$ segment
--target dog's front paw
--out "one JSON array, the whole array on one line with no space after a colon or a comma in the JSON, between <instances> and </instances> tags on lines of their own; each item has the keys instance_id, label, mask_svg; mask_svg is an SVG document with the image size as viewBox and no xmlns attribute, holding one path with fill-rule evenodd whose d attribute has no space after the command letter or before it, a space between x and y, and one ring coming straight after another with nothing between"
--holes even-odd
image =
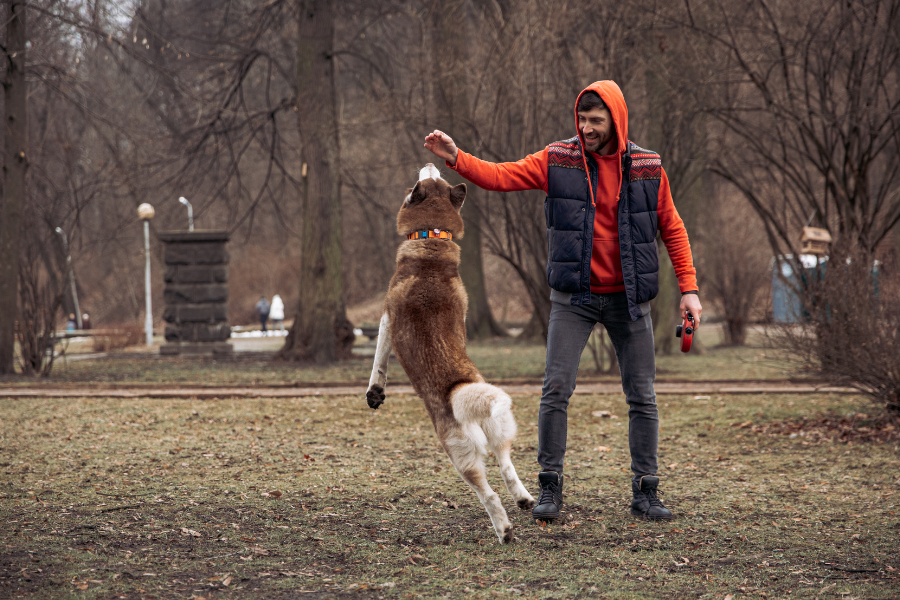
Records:
<instances>
[{"instance_id":1,"label":"dog's front paw","mask_svg":"<svg viewBox=\"0 0 900 600\"><path fill-rule=\"evenodd\" d=\"M366 394L367 405L372 409L376 409L384 403L386 395L383 388L377 385L371 387Z\"/></svg>"}]
</instances>

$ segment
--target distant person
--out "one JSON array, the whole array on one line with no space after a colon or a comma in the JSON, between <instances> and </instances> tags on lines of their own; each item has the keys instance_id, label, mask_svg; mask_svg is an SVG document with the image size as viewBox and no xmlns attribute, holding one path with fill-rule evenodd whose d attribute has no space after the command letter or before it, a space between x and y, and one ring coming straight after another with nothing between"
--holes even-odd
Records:
<instances>
[{"instance_id":1,"label":"distant person","mask_svg":"<svg viewBox=\"0 0 900 600\"><path fill-rule=\"evenodd\" d=\"M258 314L261 325L261 330L265 336L268 328L266 327L270 312L271 306L265 296L261 296L260 300L256 303L255 307Z\"/></svg>"},{"instance_id":2,"label":"distant person","mask_svg":"<svg viewBox=\"0 0 900 600\"><path fill-rule=\"evenodd\" d=\"M92 326L89 314L85 312L82 316L82 329L84 330L88 330L92 329Z\"/></svg>"},{"instance_id":3,"label":"distant person","mask_svg":"<svg viewBox=\"0 0 900 600\"><path fill-rule=\"evenodd\" d=\"M284 327L283 323L284 317L284 304L279 294L275 294L273 298L271 305L269 316L273 322L273 331L277 324L279 331L284 331Z\"/></svg>"},{"instance_id":4,"label":"distant person","mask_svg":"<svg viewBox=\"0 0 900 600\"><path fill-rule=\"evenodd\" d=\"M72 332L77 330L77 323L76 318L74 313L70 313L67 320L65 328L67 332Z\"/></svg>"}]
</instances>

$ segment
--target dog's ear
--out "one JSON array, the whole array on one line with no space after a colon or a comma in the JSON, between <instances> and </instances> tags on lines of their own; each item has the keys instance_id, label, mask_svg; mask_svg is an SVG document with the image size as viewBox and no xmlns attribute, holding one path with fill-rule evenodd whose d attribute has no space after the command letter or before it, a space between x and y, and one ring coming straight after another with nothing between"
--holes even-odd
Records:
<instances>
[{"instance_id":1,"label":"dog's ear","mask_svg":"<svg viewBox=\"0 0 900 600\"><path fill-rule=\"evenodd\" d=\"M461 183L451 188L450 195L451 202L456 210L460 210L464 202L467 191L466 183Z\"/></svg>"},{"instance_id":2,"label":"dog's ear","mask_svg":"<svg viewBox=\"0 0 900 600\"><path fill-rule=\"evenodd\" d=\"M408 191L407 199L405 203L406 207L414 205L421 202L426 199L426 195L422 187L420 180L412 189Z\"/></svg>"}]
</instances>

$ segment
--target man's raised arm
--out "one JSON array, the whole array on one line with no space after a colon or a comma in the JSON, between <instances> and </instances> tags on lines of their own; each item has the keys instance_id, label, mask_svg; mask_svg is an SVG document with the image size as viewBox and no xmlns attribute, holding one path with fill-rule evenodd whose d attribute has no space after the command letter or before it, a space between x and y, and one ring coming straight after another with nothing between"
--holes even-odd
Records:
<instances>
[{"instance_id":1,"label":"man's raised arm","mask_svg":"<svg viewBox=\"0 0 900 600\"><path fill-rule=\"evenodd\" d=\"M426 136L424 146L438 157L444 159L447 165L469 181L486 190L504 192L537 189L547 191L547 150L532 154L516 162L492 163L485 161L459 150L451 138L438 129Z\"/></svg>"}]
</instances>

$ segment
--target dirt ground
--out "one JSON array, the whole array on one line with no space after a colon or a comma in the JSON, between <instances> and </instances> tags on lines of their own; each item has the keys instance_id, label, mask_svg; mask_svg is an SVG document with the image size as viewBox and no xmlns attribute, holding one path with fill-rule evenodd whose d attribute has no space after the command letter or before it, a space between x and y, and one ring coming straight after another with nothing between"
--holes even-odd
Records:
<instances>
[{"instance_id":1,"label":"dirt ground","mask_svg":"<svg viewBox=\"0 0 900 600\"><path fill-rule=\"evenodd\" d=\"M361 397L189 399L0 399L0 597L71 598L408 598L412 597L655 598L707 597L892 598L900 596L898 438L894 426L862 414L871 407L858 397L844 395L660 396L662 428L660 452L663 499L678 517L669 523L635 521L628 512L627 408L618 396L575 396L570 407L565 522L541 529L513 505L494 467L489 471L516 528L514 544L500 547L476 495L465 487L438 446L420 400L388 391L388 403L371 412ZM516 396L514 410L520 427L513 460L528 488L535 488L537 396Z\"/></svg>"}]
</instances>

